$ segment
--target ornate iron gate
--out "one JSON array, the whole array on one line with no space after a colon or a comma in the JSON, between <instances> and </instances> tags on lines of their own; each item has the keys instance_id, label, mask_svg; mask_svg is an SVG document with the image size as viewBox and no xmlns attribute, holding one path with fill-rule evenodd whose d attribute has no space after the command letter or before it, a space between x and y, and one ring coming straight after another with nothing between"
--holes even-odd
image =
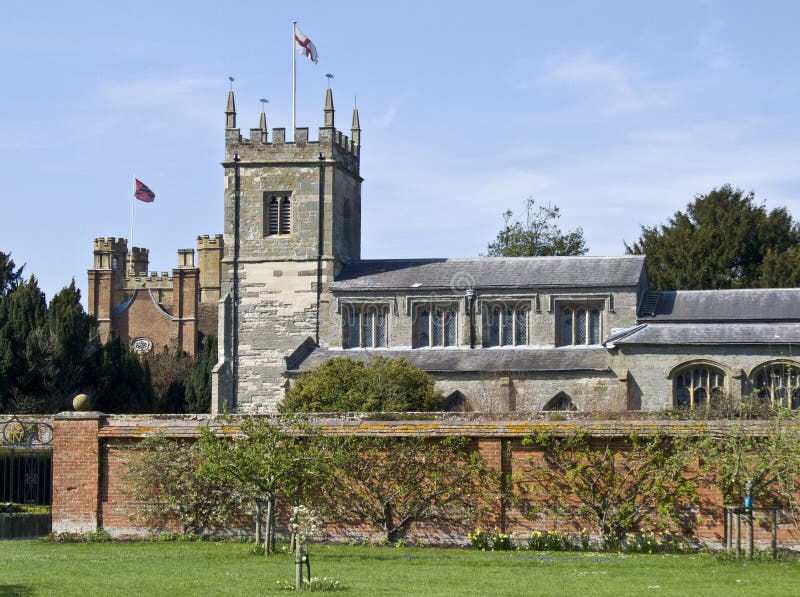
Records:
<instances>
[{"instance_id":1,"label":"ornate iron gate","mask_svg":"<svg viewBox=\"0 0 800 597\"><path fill-rule=\"evenodd\" d=\"M7 419L0 420L0 539L29 538L47 535L51 529L52 464L52 448L53 426L46 422L20 419L15 415Z\"/></svg>"}]
</instances>

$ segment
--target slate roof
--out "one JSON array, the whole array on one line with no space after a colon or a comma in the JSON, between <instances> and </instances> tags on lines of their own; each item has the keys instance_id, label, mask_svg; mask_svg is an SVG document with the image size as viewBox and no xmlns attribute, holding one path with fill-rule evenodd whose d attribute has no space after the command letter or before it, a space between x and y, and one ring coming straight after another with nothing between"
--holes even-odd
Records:
<instances>
[{"instance_id":1,"label":"slate roof","mask_svg":"<svg viewBox=\"0 0 800 597\"><path fill-rule=\"evenodd\" d=\"M552 371L609 371L611 357L605 348L586 348L564 347L562 348L477 349L461 348L428 349L348 350L324 348L315 348L297 362L288 364L288 373L299 373L309 371L327 359L339 356L346 356L358 360L366 360L377 355L393 358L403 358L417 367L429 372L483 372Z\"/></svg>"},{"instance_id":2,"label":"slate roof","mask_svg":"<svg viewBox=\"0 0 800 597\"><path fill-rule=\"evenodd\" d=\"M653 315L649 317L639 317L640 321L706 321L710 322L723 321L772 321L791 320L800 321L800 288L787 288L785 289L753 289L698 291L663 291L659 293L658 300Z\"/></svg>"},{"instance_id":3,"label":"slate roof","mask_svg":"<svg viewBox=\"0 0 800 597\"><path fill-rule=\"evenodd\" d=\"M618 287L635 286L639 283L644 266L644 256L619 256L615 257L541 257L438 259L364 260L346 265L331 286L333 290L447 289L463 291L468 288L597 287Z\"/></svg>"},{"instance_id":4,"label":"slate roof","mask_svg":"<svg viewBox=\"0 0 800 597\"><path fill-rule=\"evenodd\" d=\"M733 344L744 345L771 345L800 344L800 323L700 323L696 324L684 323L647 323L630 329L628 334L619 333L608 339L604 344L610 347L614 345L727 345Z\"/></svg>"}]
</instances>

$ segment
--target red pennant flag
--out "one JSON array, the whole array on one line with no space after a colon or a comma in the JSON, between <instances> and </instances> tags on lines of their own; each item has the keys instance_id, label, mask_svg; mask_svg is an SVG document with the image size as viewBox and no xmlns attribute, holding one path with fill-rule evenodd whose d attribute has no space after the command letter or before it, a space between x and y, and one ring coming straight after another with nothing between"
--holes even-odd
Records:
<instances>
[{"instance_id":1,"label":"red pennant flag","mask_svg":"<svg viewBox=\"0 0 800 597\"><path fill-rule=\"evenodd\" d=\"M135 185L134 198L147 203L153 202L155 198L155 193L146 185L137 179L135 179Z\"/></svg>"}]
</instances>

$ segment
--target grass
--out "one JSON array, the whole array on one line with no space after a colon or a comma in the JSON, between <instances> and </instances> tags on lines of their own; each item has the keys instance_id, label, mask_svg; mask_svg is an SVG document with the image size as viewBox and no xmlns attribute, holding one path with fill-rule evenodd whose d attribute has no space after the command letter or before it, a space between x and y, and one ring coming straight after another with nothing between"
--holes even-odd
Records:
<instances>
[{"instance_id":1,"label":"grass","mask_svg":"<svg viewBox=\"0 0 800 597\"><path fill-rule=\"evenodd\" d=\"M311 549L312 575L336 578L349 589L344 595L615 595L796 595L800 560L740 562L723 562L711 555L639 555L539 552L485 552L425 548L353 547L314 545ZM266 558L249 553L250 545L231 543L49 543L37 541L0 541L0 596L57 595L243 595L288 594L277 586L293 580L293 556L281 554Z\"/></svg>"}]
</instances>

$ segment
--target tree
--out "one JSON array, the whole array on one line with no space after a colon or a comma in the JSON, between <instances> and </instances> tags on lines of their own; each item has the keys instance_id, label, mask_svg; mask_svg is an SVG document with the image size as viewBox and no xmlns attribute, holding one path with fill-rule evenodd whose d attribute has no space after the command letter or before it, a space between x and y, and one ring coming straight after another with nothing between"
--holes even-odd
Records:
<instances>
[{"instance_id":1,"label":"tree","mask_svg":"<svg viewBox=\"0 0 800 597\"><path fill-rule=\"evenodd\" d=\"M312 484L318 484L322 476L320 467L324 464L325 459L312 429L300 422L287 422L283 424L273 424L268 420L247 418L242 421L239 432L232 437L217 435L204 427L199 441L204 473L221 482L233 485L254 504L256 512L257 536L260 529L260 513L262 506L266 506L266 530L264 538L265 554L273 553L274 545L276 503L278 498L283 498L291 505L300 505Z\"/></svg>"},{"instance_id":2,"label":"tree","mask_svg":"<svg viewBox=\"0 0 800 597\"><path fill-rule=\"evenodd\" d=\"M117 337L112 337L104 344L99 352L99 359L94 396L94 408L107 413L140 413L149 412L152 408L154 399L149 367L145 360L144 366L123 342Z\"/></svg>"},{"instance_id":3,"label":"tree","mask_svg":"<svg viewBox=\"0 0 800 597\"><path fill-rule=\"evenodd\" d=\"M203 340L202 350L195 358L192 369L185 381L185 401L186 411L192 413L210 413L211 399L211 373L217 362L217 339L213 336L206 336Z\"/></svg>"},{"instance_id":4,"label":"tree","mask_svg":"<svg viewBox=\"0 0 800 597\"><path fill-rule=\"evenodd\" d=\"M646 255L648 276L653 289L719 289L773 286L782 287L795 285L800 277L796 260L800 235L800 228L785 208L781 207L768 212L763 204L756 203L754 194L725 185L704 195L697 195L692 203L688 204L685 212L677 211L664 226L642 227L639 239L630 246L626 244L626 253Z\"/></svg>"},{"instance_id":5,"label":"tree","mask_svg":"<svg viewBox=\"0 0 800 597\"><path fill-rule=\"evenodd\" d=\"M47 339L44 349L35 351L42 362L39 368L43 375L43 396L52 396L50 411L64 410L70 406L72 399L76 393L87 390L96 372L95 355L100 348L93 318L84 311L80 301L81 296L73 278L70 284L57 293L49 303L45 324L38 332Z\"/></svg>"},{"instance_id":6,"label":"tree","mask_svg":"<svg viewBox=\"0 0 800 597\"><path fill-rule=\"evenodd\" d=\"M487 252L488 256L516 257L521 256L566 256L583 255L588 251L581 227L564 234L555 222L560 218L560 209L556 206L536 205L532 196L525 201L525 222L516 219L511 209L503 213L504 226L493 242L489 243Z\"/></svg>"},{"instance_id":7,"label":"tree","mask_svg":"<svg viewBox=\"0 0 800 597\"><path fill-rule=\"evenodd\" d=\"M380 412L435 411L444 410L445 399L441 392L434 390L434 379L425 372L415 367L403 359L391 359L376 355L367 362L356 361L348 357L339 357L327 360L316 369L302 376L291 386L281 406L281 412Z\"/></svg>"},{"instance_id":8,"label":"tree","mask_svg":"<svg viewBox=\"0 0 800 597\"><path fill-rule=\"evenodd\" d=\"M47 310L44 293L39 289L37 280L32 275L26 282L16 285L6 296L0 297L0 409L7 412L28 404L28 397L35 395L40 385L40 372L31 366L28 351L29 339L35 330L44 324Z\"/></svg>"},{"instance_id":9,"label":"tree","mask_svg":"<svg viewBox=\"0 0 800 597\"><path fill-rule=\"evenodd\" d=\"M194 359L184 351L167 347L163 347L160 351L149 354L143 360L145 365L149 368L154 399L154 403L151 412L158 413L182 413L187 411L185 401L186 387L185 383L194 365Z\"/></svg>"},{"instance_id":10,"label":"tree","mask_svg":"<svg viewBox=\"0 0 800 597\"><path fill-rule=\"evenodd\" d=\"M139 504L136 511L137 517L153 528L167 529L178 523L182 533L203 534L221 528L233 518L242 514L242 497L232 485L205 473L202 469L200 450L196 443L155 436L139 442L127 460L127 473L130 481L127 492L130 499Z\"/></svg>"},{"instance_id":11,"label":"tree","mask_svg":"<svg viewBox=\"0 0 800 597\"><path fill-rule=\"evenodd\" d=\"M541 458L531 457L522 471L513 481L517 500L527 517L535 518L543 507L552 516L569 518L571 522L598 531L605 546L622 540L627 532L678 529L688 534L691 522L685 519L685 513L696 499L696 479L689 474L688 467L693 451L688 443L680 438L655 435L629 435L622 444L611 438L595 438L582 429L569 437L557 437L547 434L534 434L525 438L524 444L541 449Z\"/></svg>"},{"instance_id":12,"label":"tree","mask_svg":"<svg viewBox=\"0 0 800 597\"><path fill-rule=\"evenodd\" d=\"M22 273L24 266L17 268L13 260L10 253L6 254L0 250L0 298L4 297L16 288L22 278Z\"/></svg>"},{"instance_id":13,"label":"tree","mask_svg":"<svg viewBox=\"0 0 800 597\"><path fill-rule=\"evenodd\" d=\"M472 528L486 504L495 479L478 453L473 450L469 438L447 438L440 440L414 437L392 438L379 437L357 438L332 438L328 452L331 456L332 471L323 478L319 506L327 515L336 519L365 521L380 529L388 542L394 542L404 534L412 523L423 522L457 526L466 529Z\"/></svg>"}]
</instances>

